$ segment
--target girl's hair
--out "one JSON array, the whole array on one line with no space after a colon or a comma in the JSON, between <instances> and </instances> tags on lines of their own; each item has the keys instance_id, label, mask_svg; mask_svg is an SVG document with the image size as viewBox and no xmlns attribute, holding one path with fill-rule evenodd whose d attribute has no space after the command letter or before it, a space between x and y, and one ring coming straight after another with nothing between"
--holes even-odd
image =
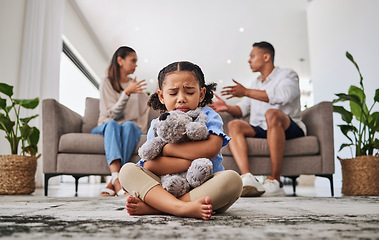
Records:
<instances>
[{"instance_id":1,"label":"girl's hair","mask_svg":"<svg viewBox=\"0 0 379 240\"><path fill-rule=\"evenodd\" d=\"M134 52L136 51L129 47L125 46L122 46L117 49L112 58L110 65L108 69L108 77L112 86L115 91L119 92L123 91L123 89L120 83L120 66L117 61L117 58L120 57L124 59L127 56L131 53L136 53Z\"/></svg>"},{"instance_id":2,"label":"girl's hair","mask_svg":"<svg viewBox=\"0 0 379 240\"><path fill-rule=\"evenodd\" d=\"M207 105L212 103L212 99L215 93L213 93L216 89L216 83L205 84L205 80L204 75L200 67L197 65L187 61L176 62L172 63L165 67L159 72L158 77L158 85L161 90L165 79L166 75L173 72L185 71L192 72L195 76L199 83L200 89L204 87L206 88L206 93L203 102L199 103L199 107L203 107ZM155 110L160 110L161 113L167 111L165 105L160 102L157 92L150 96L150 98L147 105L151 107Z\"/></svg>"}]
</instances>

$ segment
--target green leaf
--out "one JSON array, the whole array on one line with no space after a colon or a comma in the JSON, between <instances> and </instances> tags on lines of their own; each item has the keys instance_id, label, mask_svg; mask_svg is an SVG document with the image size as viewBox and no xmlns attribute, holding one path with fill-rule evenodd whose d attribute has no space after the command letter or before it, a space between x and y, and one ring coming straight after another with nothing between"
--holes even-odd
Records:
<instances>
[{"instance_id":1,"label":"green leaf","mask_svg":"<svg viewBox=\"0 0 379 240\"><path fill-rule=\"evenodd\" d=\"M344 144L341 145L339 151L338 149L339 153L343 148L352 146L355 145L351 143L349 144L344 143Z\"/></svg>"},{"instance_id":2,"label":"green leaf","mask_svg":"<svg viewBox=\"0 0 379 240\"><path fill-rule=\"evenodd\" d=\"M33 109L37 107L39 103L39 98L37 97L38 98L30 99L15 99L14 101L15 103L20 105L25 108L29 109Z\"/></svg>"},{"instance_id":3,"label":"green leaf","mask_svg":"<svg viewBox=\"0 0 379 240\"><path fill-rule=\"evenodd\" d=\"M9 113L13 107L13 105L11 106L7 106L5 109L5 111Z\"/></svg>"},{"instance_id":4,"label":"green leaf","mask_svg":"<svg viewBox=\"0 0 379 240\"><path fill-rule=\"evenodd\" d=\"M30 117L24 118L20 118L21 123L24 125L24 124L28 124L30 121L31 120L39 116L37 113L36 115L34 115Z\"/></svg>"},{"instance_id":5,"label":"green leaf","mask_svg":"<svg viewBox=\"0 0 379 240\"><path fill-rule=\"evenodd\" d=\"M8 117L3 114L0 113L0 129L5 131L7 134L11 133L15 124L15 122L10 120Z\"/></svg>"},{"instance_id":6,"label":"green leaf","mask_svg":"<svg viewBox=\"0 0 379 240\"><path fill-rule=\"evenodd\" d=\"M346 122L349 123L351 123L353 116L353 114L345 109L344 107L340 106L333 106L333 112L341 114L342 119Z\"/></svg>"},{"instance_id":7,"label":"green leaf","mask_svg":"<svg viewBox=\"0 0 379 240\"><path fill-rule=\"evenodd\" d=\"M13 94L13 86L8 85L4 83L0 83L0 92L6 95L11 98Z\"/></svg>"},{"instance_id":8,"label":"green leaf","mask_svg":"<svg viewBox=\"0 0 379 240\"><path fill-rule=\"evenodd\" d=\"M356 134L358 131L355 126L351 125L337 125L340 129L343 134L353 143L353 141L348 135L349 132L353 132L351 133Z\"/></svg>"},{"instance_id":9,"label":"green leaf","mask_svg":"<svg viewBox=\"0 0 379 240\"><path fill-rule=\"evenodd\" d=\"M337 93L339 94L334 94L339 97L338 99L334 99L333 102L334 103L338 102L351 101L358 103L360 103L360 100L358 96L345 94L343 93Z\"/></svg>"},{"instance_id":10,"label":"green leaf","mask_svg":"<svg viewBox=\"0 0 379 240\"><path fill-rule=\"evenodd\" d=\"M28 144L32 146L34 145L37 146L40 136L40 131L35 127L32 128L32 133L30 135L28 139Z\"/></svg>"},{"instance_id":11,"label":"green leaf","mask_svg":"<svg viewBox=\"0 0 379 240\"><path fill-rule=\"evenodd\" d=\"M40 136L40 132L35 126L34 128L33 126L32 131L27 140L27 141L29 145L23 149L25 150L24 151L31 155L31 156L35 156L37 154L38 150L38 143Z\"/></svg>"},{"instance_id":12,"label":"green leaf","mask_svg":"<svg viewBox=\"0 0 379 240\"><path fill-rule=\"evenodd\" d=\"M373 144L375 149L379 149L379 139L375 139L374 144Z\"/></svg>"},{"instance_id":13,"label":"green leaf","mask_svg":"<svg viewBox=\"0 0 379 240\"><path fill-rule=\"evenodd\" d=\"M359 97L357 98L359 99L358 101L354 101L354 102L359 103L365 103L366 101L366 96L363 90L363 89L360 88L356 86L352 85L352 87L351 85L348 91L348 95L353 97L354 96ZM355 97L353 98L357 99Z\"/></svg>"},{"instance_id":14,"label":"green leaf","mask_svg":"<svg viewBox=\"0 0 379 240\"><path fill-rule=\"evenodd\" d=\"M350 104L351 111L358 121L359 121L366 124L367 122L367 118L369 114L369 111L366 104L366 96L363 90L355 86L351 86L349 89L349 95L358 97L359 98L359 102L358 103L355 101L351 101Z\"/></svg>"},{"instance_id":15,"label":"green leaf","mask_svg":"<svg viewBox=\"0 0 379 240\"><path fill-rule=\"evenodd\" d=\"M355 65L358 71L360 78L360 84L362 87L363 89L363 78L362 76L358 65L354 60L353 56L347 51L346 53L346 57Z\"/></svg>"},{"instance_id":16,"label":"green leaf","mask_svg":"<svg viewBox=\"0 0 379 240\"><path fill-rule=\"evenodd\" d=\"M6 101L7 103L6 99L4 99L0 97L0 109L5 109L6 107Z\"/></svg>"},{"instance_id":17,"label":"green leaf","mask_svg":"<svg viewBox=\"0 0 379 240\"><path fill-rule=\"evenodd\" d=\"M371 143L364 144L361 150L361 155L372 155L374 147L374 143L373 142Z\"/></svg>"},{"instance_id":18,"label":"green leaf","mask_svg":"<svg viewBox=\"0 0 379 240\"><path fill-rule=\"evenodd\" d=\"M371 114L370 120L368 126L373 132L378 132L379 130L379 112L373 112L375 113Z\"/></svg>"},{"instance_id":19,"label":"green leaf","mask_svg":"<svg viewBox=\"0 0 379 240\"><path fill-rule=\"evenodd\" d=\"M31 134L33 130L29 125L24 125L20 127L20 129L22 140L27 140Z\"/></svg>"},{"instance_id":20,"label":"green leaf","mask_svg":"<svg viewBox=\"0 0 379 240\"><path fill-rule=\"evenodd\" d=\"M374 99L375 102L379 102L379 89L376 89Z\"/></svg>"},{"instance_id":21,"label":"green leaf","mask_svg":"<svg viewBox=\"0 0 379 240\"><path fill-rule=\"evenodd\" d=\"M24 151L25 152L29 154L29 155L34 157L34 155L35 157L38 151L38 147L36 146L28 146L23 149Z\"/></svg>"}]
</instances>

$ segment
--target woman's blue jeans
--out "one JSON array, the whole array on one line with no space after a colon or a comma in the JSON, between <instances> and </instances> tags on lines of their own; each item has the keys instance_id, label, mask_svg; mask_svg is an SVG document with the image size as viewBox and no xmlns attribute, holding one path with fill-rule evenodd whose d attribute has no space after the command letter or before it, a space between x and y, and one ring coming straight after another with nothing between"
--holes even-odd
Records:
<instances>
[{"instance_id":1,"label":"woman's blue jeans","mask_svg":"<svg viewBox=\"0 0 379 240\"><path fill-rule=\"evenodd\" d=\"M117 159L121 159L121 166L128 162L133 152L137 145L142 134L141 130L131 121L127 121L120 125L117 121L111 120L107 122L94 128L91 132L91 134L98 134L103 135L104 139L104 143L106 158L109 166L111 162Z\"/></svg>"}]
</instances>

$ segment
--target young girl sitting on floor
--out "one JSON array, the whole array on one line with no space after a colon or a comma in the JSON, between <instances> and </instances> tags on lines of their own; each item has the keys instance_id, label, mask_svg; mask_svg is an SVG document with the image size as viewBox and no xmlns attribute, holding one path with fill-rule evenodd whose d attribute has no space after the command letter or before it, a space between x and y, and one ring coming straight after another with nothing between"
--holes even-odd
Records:
<instances>
[{"instance_id":1,"label":"young girl sitting on floor","mask_svg":"<svg viewBox=\"0 0 379 240\"><path fill-rule=\"evenodd\" d=\"M238 174L231 170L223 170L221 150L231 139L223 133L223 123L221 117L210 108L205 106L212 102L215 83L206 85L203 73L199 66L188 62L176 62L167 66L160 71L158 77L159 90L151 96L148 105L154 109L163 112L177 110L186 112L200 107L206 114L208 118L207 126L208 130L208 136L207 140L166 144L160 156L154 159L142 160L136 164L130 163L125 164L120 171L120 182L124 189L131 194L126 201L127 212L131 215L170 214L178 216L199 218L209 220L213 212L220 213L225 212L240 196L242 189L242 181ZM198 158L209 158L213 164L213 177L198 187L180 197L176 198L164 189L160 184L160 176L167 174L179 173L188 169L192 161ZM152 138L154 119L148 133L148 139Z\"/></svg>"}]
</instances>

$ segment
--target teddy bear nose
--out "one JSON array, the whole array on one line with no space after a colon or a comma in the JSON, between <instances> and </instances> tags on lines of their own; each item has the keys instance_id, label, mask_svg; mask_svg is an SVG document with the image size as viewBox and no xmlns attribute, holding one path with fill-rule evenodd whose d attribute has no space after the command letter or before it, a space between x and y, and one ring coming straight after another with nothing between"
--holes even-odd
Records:
<instances>
[{"instance_id":1,"label":"teddy bear nose","mask_svg":"<svg viewBox=\"0 0 379 240\"><path fill-rule=\"evenodd\" d=\"M170 114L171 113L165 112L167 113L162 113L164 114L160 115L159 120L162 121L166 120L167 118Z\"/></svg>"}]
</instances>

